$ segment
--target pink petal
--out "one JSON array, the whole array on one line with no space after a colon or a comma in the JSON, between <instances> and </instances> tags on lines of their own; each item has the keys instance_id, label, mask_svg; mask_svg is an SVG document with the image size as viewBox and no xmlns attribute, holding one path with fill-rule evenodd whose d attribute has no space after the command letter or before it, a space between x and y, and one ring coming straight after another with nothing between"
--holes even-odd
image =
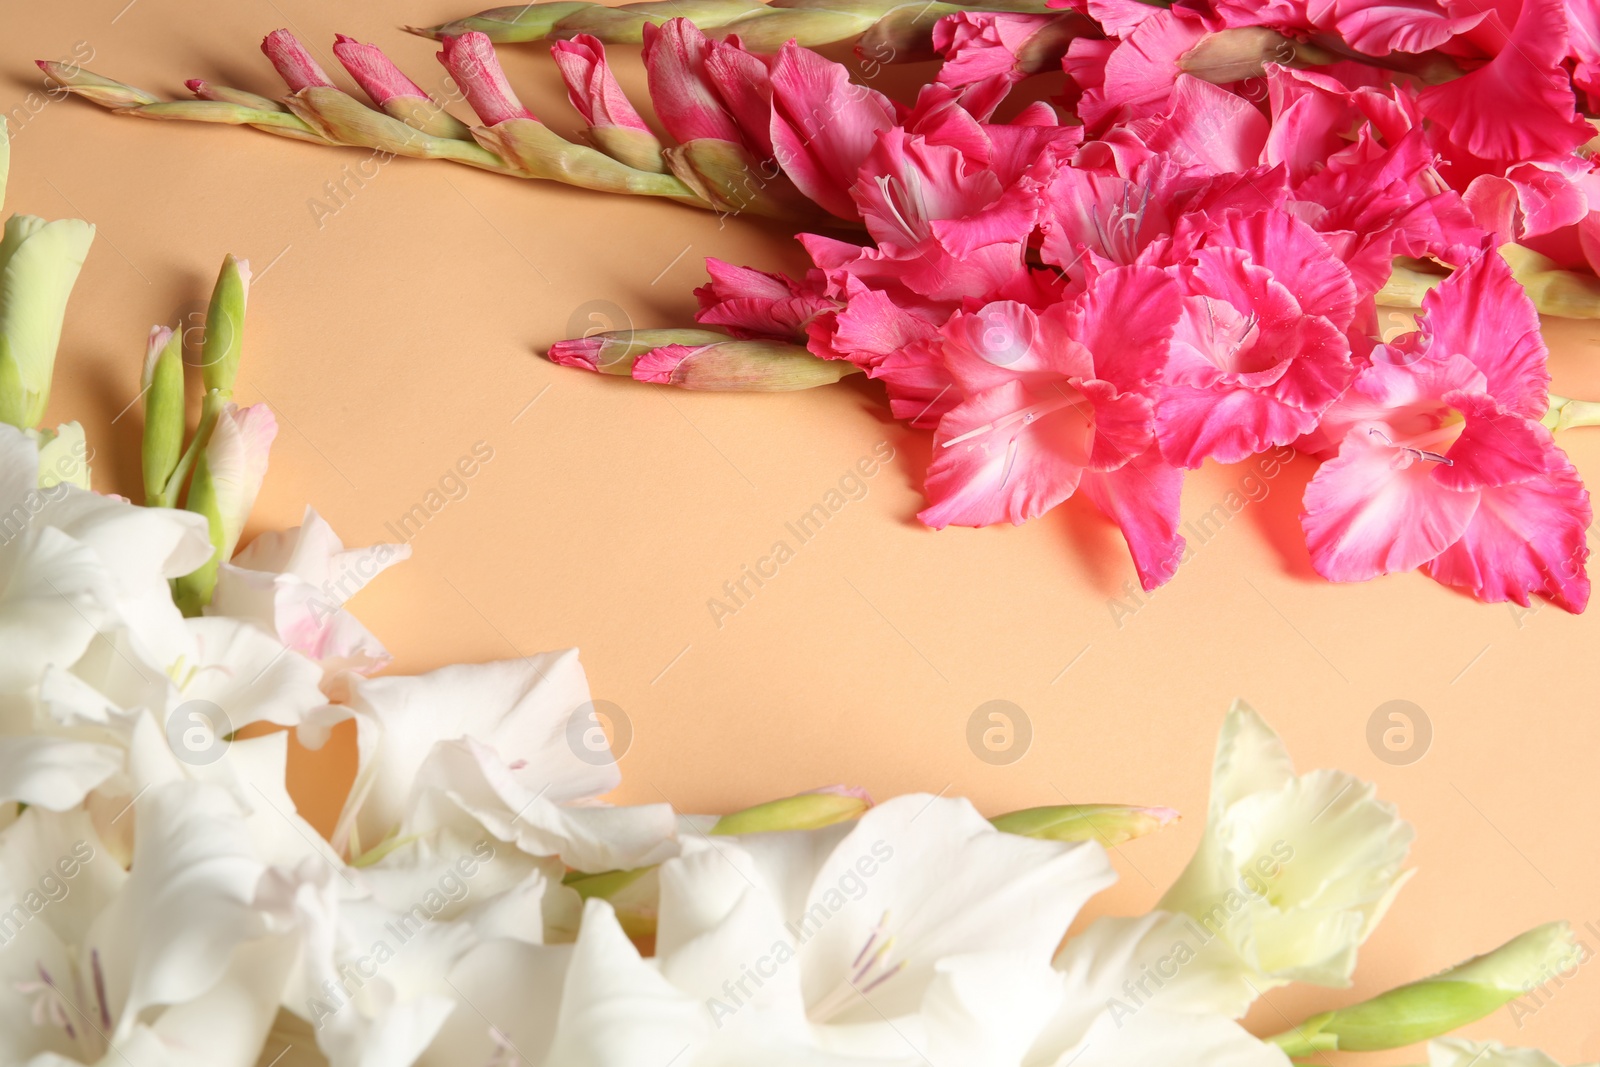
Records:
<instances>
[{"instance_id":1,"label":"pink petal","mask_svg":"<svg viewBox=\"0 0 1600 1067\"><path fill-rule=\"evenodd\" d=\"M1594 129L1576 114L1576 102L1571 83L1560 67L1570 35L1562 0L1524 0L1520 15L1503 49L1488 64L1459 78L1424 90L1419 99L1425 115L1448 130L1450 139L1475 156L1510 163L1563 158L1594 136Z\"/></svg>"},{"instance_id":2,"label":"pink petal","mask_svg":"<svg viewBox=\"0 0 1600 1067\"><path fill-rule=\"evenodd\" d=\"M791 42L783 47L772 70L773 105L770 130L776 160L800 191L833 214L845 219L858 217L849 193L861 166L876 142L878 133L895 125L893 105L879 92L851 83L847 69Z\"/></svg>"},{"instance_id":3,"label":"pink petal","mask_svg":"<svg viewBox=\"0 0 1600 1067\"><path fill-rule=\"evenodd\" d=\"M1591 591L1585 567L1589 552L1585 533L1593 517L1589 497L1567 457L1551 442L1546 441L1546 475L1535 480L1482 490L1478 508L1462 537L1428 564L1429 573L1441 583L1468 589L1479 599L1491 602L1512 601L1527 606L1531 594L1545 595L1569 612L1583 612Z\"/></svg>"},{"instance_id":4,"label":"pink petal","mask_svg":"<svg viewBox=\"0 0 1600 1067\"><path fill-rule=\"evenodd\" d=\"M1087 0L1086 13L1098 23L1107 34L1119 38L1126 37L1138 26L1162 9L1158 6L1146 3L1141 0Z\"/></svg>"},{"instance_id":5,"label":"pink petal","mask_svg":"<svg viewBox=\"0 0 1600 1067\"><path fill-rule=\"evenodd\" d=\"M1172 90L1168 114L1159 119L1145 119L1130 126L1153 151L1169 153L1176 161L1218 174L1245 171L1260 163L1271 126L1266 118L1249 100L1188 74L1179 74Z\"/></svg>"},{"instance_id":6,"label":"pink petal","mask_svg":"<svg viewBox=\"0 0 1600 1067\"><path fill-rule=\"evenodd\" d=\"M942 418L934 442L934 456L927 473L925 491L931 504L918 514L923 523L938 529L947 525L984 526L1008 520L1018 525L1054 507L1074 493L1089 457L1094 434L1091 417L1078 406L1056 407L1051 399L1030 394L1020 383L1009 382L965 401Z\"/></svg>"},{"instance_id":7,"label":"pink petal","mask_svg":"<svg viewBox=\"0 0 1600 1067\"><path fill-rule=\"evenodd\" d=\"M1270 270L1275 280L1288 288L1306 314L1325 316L1341 330L1348 328L1355 319L1357 291L1349 270L1328 244L1309 225L1283 210L1267 210L1248 215L1232 215L1215 227L1207 243L1229 245L1244 250L1253 262Z\"/></svg>"},{"instance_id":8,"label":"pink petal","mask_svg":"<svg viewBox=\"0 0 1600 1067\"><path fill-rule=\"evenodd\" d=\"M1461 537L1478 506L1478 492L1458 492L1442 487L1431 477L1433 465L1358 429L1346 437L1336 457L1323 464L1307 486L1301 520L1315 570L1332 581L1362 581L1387 573L1411 570L1431 560Z\"/></svg>"},{"instance_id":9,"label":"pink petal","mask_svg":"<svg viewBox=\"0 0 1600 1067\"><path fill-rule=\"evenodd\" d=\"M1185 550L1185 541L1177 532L1182 481L1182 473L1162 459L1154 448L1114 471L1085 473L1080 484L1081 489L1105 515L1117 524L1128 545L1143 588L1148 591L1161 586L1173 576Z\"/></svg>"},{"instance_id":10,"label":"pink petal","mask_svg":"<svg viewBox=\"0 0 1600 1067\"><path fill-rule=\"evenodd\" d=\"M1086 90L1077 110L1088 127L1095 130L1111 123L1163 113L1181 71L1177 61L1205 35L1205 28L1198 22L1179 17L1170 10L1157 10L1111 50L1105 59L1101 84L1089 85L1090 76L1082 83ZM1094 44L1081 38L1069 48L1069 63L1076 57L1079 64L1101 50Z\"/></svg>"},{"instance_id":11,"label":"pink petal","mask_svg":"<svg viewBox=\"0 0 1600 1067\"><path fill-rule=\"evenodd\" d=\"M1475 9L1463 14L1453 14L1434 0L1310 0L1309 16L1315 24L1336 34L1357 51L1371 56L1385 56L1394 51L1417 53L1433 50L1457 35L1473 28L1487 16L1485 11Z\"/></svg>"},{"instance_id":12,"label":"pink petal","mask_svg":"<svg viewBox=\"0 0 1600 1067\"><path fill-rule=\"evenodd\" d=\"M1285 403L1265 392L1226 386L1201 387L1174 385L1162 390L1157 410L1157 431L1163 456L1179 467L1195 469L1209 457L1223 463L1237 462L1271 446L1290 443L1309 431L1318 423L1316 414Z\"/></svg>"},{"instance_id":13,"label":"pink petal","mask_svg":"<svg viewBox=\"0 0 1600 1067\"><path fill-rule=\"evenodd\" d=\"M821 294L820 272L812 271L804 284L780 275L737 266L715 258L707 258L706 265L712 281L694 291L702 306L696 317L702 324L718 326L739 337L767 337L786 340L804 339L808 322L822 311L835 307L837 303Z\"/></svg>"},{"instance_id":14,"label":"pink petal","mask_svg":"<svg viewBox=\"0 0 1600 1067\"><path fill-rule=\"evenodd\" d=\"M343 34L338 34L333 49L335 56L373 102L380 108L396 98L428 100L426 92L407 76L376 46L365 44Z\"/></svg>"},{"instance_id":15,"label":"pink petal","mask_svg":"<svg viewBox=\"0 0 1600 1067\"><path fill-rule=\"evenodd\" d=\"M649 91L655 112L668 133L680 143L705 138L744 144L740 131L708 77L705 65L712 45L703 34L689 19L674 18L658 26L646 23L643 32L643 58L648 77Z\"/></svg>"},{"instance_id":16,"label":"pink petal","mask_svg":"<svg viewBox=\"0 0 1600 1067\"><path fill-rule=\"evenodd\" d=\"M550 49L567 88L570 102L581 113L587 126L608 126L630 128L650 133L649 128L623 92L606 60L603 43L589 34L580 34L570 40L554 42Z\"/></svg>"},{"instance_id":17,"label":"pink petal","mask_svg":"<svg viewBox=\"0 0 1600 1067\"><path fill-rule=\"evenodd\" d=\"M470 31L460 36L444 38L438 57L464 94L469 105L487 127L512 118L535 119L533 113L523 106L511 88L499 63L492 44L487 35L477 31Z\"/></svg>"},{"instance_id":18,"label":"pink petal","mask_svg":"<svg viewBox=\"0 0 1600 1067\"><path fill-rule=\"evenodd\" d=\"M1446 395L1445 401L1465 418L1464 428L1447 453L1448 463L1436 466L1433 472L1436 481L1447 488L1464 491L1489 488L1530 481L1544 476L1547 465L1547 454L1553 442L1550 432L1538 422L1504 411L1488 397L1457 391Z\"/></svg>"},{"instance_id":19,"label":"pink petal","mask_svg":"<svg viewBox=\"0 0 1600 1067\"><path fill-rule=\"evenodd\" d=\"M1539 314L1503 258L1490 250L1456 272L1424 298L1419 326L1429 354L1436 359L1462 354L1485 374L1489 393L1508 410L1535 420L1548 411L1548 351L1540 334Z\"/></svg>"},{"instance_id":20,"label":"pink petal","mask_svg":"<svg viewBox=\"0 0 1600 1067\"><path fill-rule=\"evenodd\" d=\"M313 86L333 87L333 83L302 43L287 29L279 29L267 34L260 47L292 93Z\"/></svg>"},{"instance_id":21,"label":"pink petal","mask_svg":"<svg viewBox=\"0 0 1600 1067\"><path fill-rule=\"evenodd\" d=\"M739 46L736 38L711 42L704 64L705 75L753 153L762 161L772 160L774 150L770 132L773 96L770 69L776 57L749 53Z\"/></svg>"},{"instance_id":22,"label":"pink petal","mask_svg":"<svg viewBox=\"0 0 1600 1067\"><path fill-rule=\"evenodd\" d=\"M1068 320L1068 332L1093 354L1096 377L1113 383L1120 391L1131 392L1144 388L1161 376L1181 309L1181 296L1176 282L1164 271L1143 265L1113 268L1094 278Z\"/></svg>"}]
</instances>

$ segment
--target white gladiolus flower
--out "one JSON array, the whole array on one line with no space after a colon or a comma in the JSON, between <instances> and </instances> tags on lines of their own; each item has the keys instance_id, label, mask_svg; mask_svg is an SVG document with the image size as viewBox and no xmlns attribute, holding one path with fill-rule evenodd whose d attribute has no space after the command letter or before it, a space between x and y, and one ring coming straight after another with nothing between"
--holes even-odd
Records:
<instances>
[{"instance_id":1,"label":"white gladiolus flower","mask_svg":"<svg viewBox=\"0 0 1600 1067\"><path fill-rule=\"evenodd\" d=\"M1207 825L1200 846L1184 872L1158 903L1158 909L1186 916L1187 950L1218 975L1234 972L1232 1014L1240 1015L1258 993L1297 980L1338 988L1348 985L1358 951L1410 875L1402 870L1414 833L1390 805L1375 799L1375 787L1338 771L1319 770L1296 776L1283 744L1256 712L1240 702L1230 711L1218 742Z\"/></svg>"}]
</instances>

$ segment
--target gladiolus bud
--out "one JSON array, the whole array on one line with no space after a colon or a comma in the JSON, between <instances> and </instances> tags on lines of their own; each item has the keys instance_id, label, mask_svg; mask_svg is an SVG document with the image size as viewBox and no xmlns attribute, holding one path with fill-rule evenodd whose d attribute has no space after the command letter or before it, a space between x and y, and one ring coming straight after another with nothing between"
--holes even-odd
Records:
<instances>
[{"instance_id":1,"label":"gladiolus bud","mask_svg":"<svg viewBox=\"0 0 1600 1067\"><path fill-rule=\"evenodd\" d=\"M1320 1051L1372 1051L1396 1048L1437 1037L1484 1017L1534 987L1576 967L1582 955L1565 921L1536 927L1487 954L1473 958L1432 977L1393 989L1365 1002L1316 1016L1270 1040L1292 1057L1304 1057Z\"/></svg>"},{"instance_id":2,"label":"gladiolus bud","mask_svg":"<svg viewBox=\"0 0 1600 1067\"><path fill-rule=\"evenodd\" d=\"M243 329L249 283L251 276L248 261L225 255L208 308L202 352L202 379L207 392L215 391L226 397L231 395L242 351Z\"/></svg>"},{"instance_id":3,"label":"gladiolus bud","mask_svg":"<svg viewBox=\"0 0 1600 1067\"><path fill-rule=\"evenodd\" d=\"M1521 284L1541 314L1564 318L1583 319L1600 318L1600 280L1592 274L1559 269L1554 260L1523 246L1512 243L1500 247L1500 255L1511 265L1513 277Z\"/></svg>"},{"instance_id":4,"label":"gladiolus bud","mask_svg":"<svg viewBox=\"0 0 1600 1067\"><path fill-rule=\"evenodd\" d=\"M339 34L333 49L336 57L379 109L412 127L435 136L462 139L470 138L468 127L437 105L424 90L408 77L378 48Z\"/></svg>"},{"instance_id":5,"label":"gladiolus bud","mask_svg":"<svg viewBox=\"0 0 1600 1067\"><path fill-rule=\"evenodd\" d=\"M571 102L584 118L590 139L607 154L636 169L660 172L665 169L661 154L662 146L623 92L607 62L603 45L591 35L580 35L571 41L556 42L552 47L552 54L566 84Z\"/></svg>"},{"instance_id":6,"label":"gladiolus bud","mask_svg":"<svg viewBox=\"0 0 1600 1067\"><path fill-rule=\"evenodd\" d=\"M261 49L293 93L311 86L333 87L333 83L300 41L288 29L277 29L263 39Z\"/></svg>"},{"instance_id":7,"label":"gladiolus bud","mask_svg":"<svg viewBox=\"0 0 1600 1067\"><path fill-rule=\"evenodd\" d=\"M1017 835L1056 841L1097 841L1107 846L1113 846L1163 828L1181 817L1177 811L1167 808L1150 808L1119 805L1063 805L1025 809L998 816L990 820L997 829Z\"/></svg>"},{"instance_id":8,"label":"gladiolus bud","mask_svg":"<svg viewBox=\"0 0 1600 1067\"><path fill-rule=\"evenodd\" d=\"M486 10L475 15L432 27L404 27L409 33L439 41L473 32L482 32L496 43L517 43L545 38L557 20L593 5L581 0L553 0L553 2L523 4Z\"/></svg>"},{"instance_id":9,"label":"gladiolus bud","mask_svg":"<svg viewBox=\"0 0 1600 1067\"><path fill-rule=\"evenodd\" d=\"M181 457L186 423L184 378L181 336L168 327L157 326L151 332L141 378L145 409L145 420L142 448L142 466L147 506L172 507L173 501L169 487Z\"/></svg>"},{"instance_id":10,"label":"gladiolus bud","mask_svg":"<svg viewBox=\"0 0 1600 1067\"><path fill-rule=\"evenodd\" d=\"M716 835L739 835L755 833L816 829L858 818L872 807L872 800L865 791L842 786L834 786L760 804L722 817L709 832Z\"/></svg>"},{"instance_id":11,"label":"gladiolus bud","mask_svg":"<svg viewBox=\"0 0 1600 1067\"><path fill-rule=\"evenodd\" d=\"M661 329L657 330L627 330L595 333L587 336L558 342L549 349L548 358L556 364L612 375L630 376L637 357L658 347L676 344L707 344L727 340L727 335L710 331Z\"/></svg>"},{"instance_id":12,"label":"gladiolus bud","mask_svg":"<svg viewBox=\"0 0 1600 1067\"><path fill-rule=\"evenodd\" d=\"M727 339L714 344L664 346L644 353L635 360L632 375L636 380L708 391L795 391L832 384L860 369L845 360L822 360L801 346L776 341Z\"/></svg>"},{"instance_id":13,"label":"gladiolus bud","mask_svg":"<svg viewBox=\"0 0 1600 1067\"><path fill-rule=\"evenodd\" d=\"M94 226L80 219L48 221L34 216L16 214L6 221L0 247L0 420L27 430L38 424L47 405L66 304L95 234Z\"/></svg>"},{"instance_id":14,"label":"gladiolus bud","mask_svg":"<svg viewBox=\"0 0 1600 1067\"><path fill-rule=\"evenodd\" d=\"M1191 49L1178 58L1178 69L1214 84L1224 84L1264 75L1267 65L1299 66L1331 63L1334 57L1321 49L1304 42L1297 41L1266 27L1238 27L1207 34Z\"/></svg>"},{"instance_id":15,"label":"gladiolus bud","mask_svg":"<svg viewBox=\"0 0 1600 1067\"><path fill-rule=\"evenodd\" d=\"M158 102L159 98L145 91L93 73L71 64L36 59L36 64L45 74L70 91L105 107L114 108L137 106Z\"/></svg>"},{"instance_id":16,"label":"gladiolus bud","mask_svg":"<svg viewBox=\"0 0 1600 1067\"><path fill-rule=\"evenodd\" d=\"M74 421L61 424L53 430L33 431L39 454L39 488L47 489L63 483L85 490L90 489L89 449L82 425Z\"/></svg>"},{"instance_id":17,"label":"gladiolus bud","mask_svg":"<svg viewBox=\"0 0 1600 1067\"><path fill-rule=\"evenodd\" d=\"M235 104L243 107L266 111L284 111L283 106L273 99L243 90L215 85L202 79L191 79L185 82L186 87L199 99Z\"/></svg>"},{"instance_id":18,"label":"gladiolus bud","mask_svg":"<svg viewBox=\"0 0 1600 1067\"><path fill-rule=\"evenodd\" d=\"M1554 432L1575 427L1600 425L1600 402L1578 400L1552 394L1549 398L1549 410L1542 420L1543 424Z\"/></svg>"},{"instance_id":19,"label":"gladiolus bud","mask_svg":"<svg viewBox=\"0 0 1600 1067\"><path fill-rule=\"evenodd\" d=\"M468 32L460 36L443 38L443 50L436 54L466 97L467 101L484 125L491 126L512 118L537 119L517 98L507 80L488 37L480 32Z\"/></svg>"},{"instance_id":20,"label":"gladiolus bud","mask_svg":"<svg viewBox=\"0 0 1600 1067\"><path fill-rule=\"evenodd\" d=\"M265 475L270 447L278 429L270 409L263 404L243 408L228 402L219 412L209 438L197 462L185 508L206 518L214 554L201 568L174 581L174 599L186 615L195 616L209 603L215 588L220 563L231 558Z\"/></svg>"}]
</instances>

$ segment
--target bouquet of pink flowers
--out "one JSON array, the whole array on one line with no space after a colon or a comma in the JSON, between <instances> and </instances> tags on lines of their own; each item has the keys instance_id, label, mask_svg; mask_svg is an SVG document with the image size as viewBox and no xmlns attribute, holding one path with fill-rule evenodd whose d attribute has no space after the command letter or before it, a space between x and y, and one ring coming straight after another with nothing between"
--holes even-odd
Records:
<instances>
[{"instance_id":1,"label":"bouquet of pink flowers","mask_svg":"<svg viewBox=\"0 0 1600 1067\"><path fill-rule=\"evenodd\" d=\"M799 236L814 265L799 279L711 260L696 330L635 330L562 341L549 354L558 363L693 389L807 389L858 372L882 382L895 416L934 433L922 520L932 527L1029 521L1081 491L1122 530L1145 589L1170 580L1184 552L1178 509L1184 471L1291 445L1323 462L1306 490L1302 523L1316 571L1339 582L1416 569L1490 602L1546 597L1574 613L1586 606L1590 499L1552 431L1599 420L1596 406L1551 395L1538 313L1600 316L1600 173L1594 162L1596 127L1579 109L1600 107L1600 22L1587 0L1511 0L1489 8L1432 0L1382 6L1338 0L1180 0L1168 8L1127 0L1059 0L1017 11L872 3L666 4L613 9L573 1L502 9L422 32L443 40L442 61L483 124L471 127L448 115L376 49L343 37L334 51L379 110L344 94L285 30L263 46L292 91L282 102L192 82L199 100L174 104L86 72L51 70L69 89L130 114L245 124L304 139L361 145L601 189L659 195L725 214L754 213L829 229ZM587 145L556 136L514 96L491 43L549 36ZM802 46L863 34L861 49L889 58L942 55L940 73L907 105L851 79L849 68ZM611 72L601 40L642 42L651 99L671 146L638 114ZM1378 337L1378 303L1421 307L1416 331L1387 341ZM1065 97L1011 101L1017 87L1044 70L1066 71Z\"/></svg>"}]
</instances>

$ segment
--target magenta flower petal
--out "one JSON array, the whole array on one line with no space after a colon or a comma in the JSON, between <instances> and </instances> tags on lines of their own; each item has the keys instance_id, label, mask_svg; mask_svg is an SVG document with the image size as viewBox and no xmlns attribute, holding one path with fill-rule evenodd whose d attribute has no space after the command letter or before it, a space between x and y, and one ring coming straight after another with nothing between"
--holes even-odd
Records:
<instances>
[{"instance_id":1,"label":"magenta flower petal","mask_svg":"<svg viewBox=\"0 0 1600 1067\"><path fill-rule=\"evenodd\" d=\"M365 44L343 34L338 34L333 49L335 56L373 102L380 108L397 98L427 100L427 93L406 75L376 46Z\"/></svg>"},{"instance_id":2,"label":"magenta flower petal","mask_svg":"<svg viewBox=\"0 0 1600 1067\"><path fill-rule=\"evenodd\" d=\"M1527 0L1503 49L1488 64L1457 79L1424 89L1419 99L1425 115L1448 130L1451 140L1473 155L1483 159L1511 163L1560 160L1594 136L1594 129L1577 114L1573 85L1560 67L1567 50L1570 32L1562 0Z\"/></svg>"},{"instance_id":3,"label":"magenta flower petal","mask_svg":"<svg viewBox=\"0 0 1600 1067\"><path fill-rule=\"evenodd\" d=\"M489 37L479 31L470 31L459 36L444 38L438 57L465 96L469 105L487 127L509 119L535 119L534 114L522 105L511 88L501 67Z\"/></svg>"},{"instance_id":4,"label":"magenta flower petal","mask_svg":"<svg viewBox=\"0 0 1600 1067\"><path fill-rule=\"evenodd\" d=\"M568 41L557 41L552 44L552 54L568 89L569 99L589 126L616 126L650 132L649 128L623 92L607 61L603 44L596 38L587 34L581 34Z\"/></svg>"},{"instance_id":5,"label":"magenta flower petal","mask_svg":"<svg viewBox=\"0 0 1600 1067\"><path fill-rule=\"evenodd\" d=\"M278 29L268 34L263 40L261 48L292 93L313 86L333 87L333 83L304 46L288 29Z\"/></svg>"}]
</instances>

